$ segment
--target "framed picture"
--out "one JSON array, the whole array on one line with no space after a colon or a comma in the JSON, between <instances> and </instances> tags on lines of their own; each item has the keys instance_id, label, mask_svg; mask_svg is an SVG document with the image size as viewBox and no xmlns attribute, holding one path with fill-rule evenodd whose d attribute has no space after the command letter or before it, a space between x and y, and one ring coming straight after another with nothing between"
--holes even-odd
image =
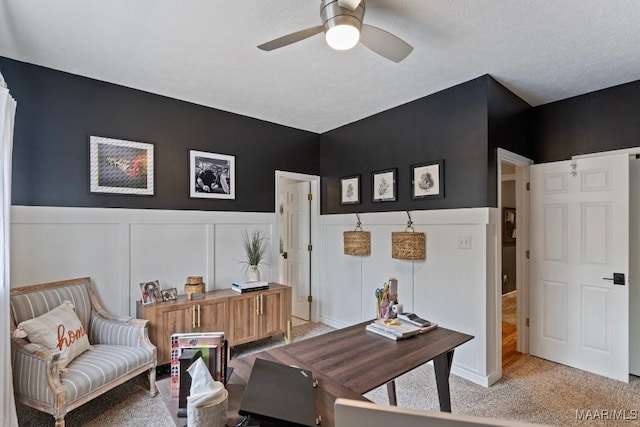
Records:
<instances>
[{"instance_id":1,"label":"framed picture","mask_svg":"<svg viewBox=\"0 0 640 427\"><path fill-rule=\"evenodd\" d=\"M516 244L516 208L503 208L503 222L502 226L503 234L503 246L511 246Z\"/></svg>"},{"instance_id":2,"label":"framed picture","mask_svg":"<svg viewBox=\"0 0 640 427\"><path fill-rule=\"evenodd\" d=\"M90 136L90 168L90 192L95 193L129 194L138 195L154 195L154 144L137 142L94 136Z\"/></svg>"},{"instance_id":3,"label":"framed picture","mask_svg":"<svg viewBox=\"0 0 640 427\"><path fill-rule=\"evenodd\" d=\"M178 296L177 295L177 288L168 288L170 289L162 290L162 295L163 301L169 301L176 300Z\"/></svg>"},{"instance_id":4,"label":"framed picture","mask_svg":"<svg viewBox=\"0 0 640 427\"><path fill-rule=\"evenodd\" d=\"M340 204L344 205L349 204L357 204L361 202L360 195L360 175L355 175L341 178L340 179L341 197Z\"/></svg>"},{"instance_id":5,"label":"framed picture","mask_svg":"<svg viewBox=\"0 0 640 427\"><path fill-rule=\"evenodd\" d=\"M431 162L413 165L411 167L411 177L412 199L437 198L444 198L444 160L439 160Z\"/></svg>"},{"instance_id":6,"label":"framed picture","mask_svg":"<svg viewBox=\"0 0 640 427\"><path fill-rule=\"evenodd\" d=\"M235 156L190 150L190 196L194 198L235 199Z\"/></svg>"},{"instance_id":7,"label":"framed picture","mask_svg":"<svg viewBox=\"0 0 640 427\"><path fill-rule=\"evenodd\" d=\"M394 201L396 200L397 184L396 180L397 168L389 169L372 172L372 202Z\"/></svg>"},{"instance_id":8,"label":"framed picture","mask_svg":"<svg viewBox=\"0 0 640 427\"><path fill-rule=\"evenodd\" d=\"M161 291L159 281L155 280L157 281L152 281L140 283L140 287L142 299L142 304L145 305L163 301L163 297Z\"/></svg>"}]
</instances>

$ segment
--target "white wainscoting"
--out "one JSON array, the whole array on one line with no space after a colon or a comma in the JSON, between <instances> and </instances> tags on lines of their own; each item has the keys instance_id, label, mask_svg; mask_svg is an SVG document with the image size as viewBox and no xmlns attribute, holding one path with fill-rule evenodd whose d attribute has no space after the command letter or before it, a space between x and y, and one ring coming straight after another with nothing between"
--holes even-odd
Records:
<instances>
[{"instance_id":1,"label":"white wainscoting","mask_svg":"<svg viewBox=\"0 0 640 427\"><path fill-rule=\"evenodd\" d=\"M376 300L373 292L391 277L398 278L399 300L406 311L413 311L444 327L470 334L476 337L456 350L452 372L477 383L487 386L500 379L500 372L495 333L500 330L496 324L497 314L494 272L492 267L495 262L496 228L494 222L500 218L489 208L448 210L411 211L415 231L426 233L426 260L413 262L393 259L391 255L391 231L404 231L408 218L406 212L360 213L363 230L371 232L371 256L352 256L343 254L343 232L354 229L356 222L355 214L322 216L322 285L320 318L322 322L339 328L375 317ZM471 237L471 249L458 249L458 237Z\"/></svg>"},{"instance_id":2,"label":"white wainscoting","mask_svg":"<svg viewBox=\"0 0 640 427\"><path fill-rule=\"evenodd\" d=\"M500 378L500 351L496 335L500 332L494 272L497 252L496 222L500 217L495 208L451 209L411 212L415 230L427 233L427 256L425 261L410 262L391 258L391 231L404 231L408 219L405 212L366 213L360 215L364 229L371 232L372 252L370 256L350 256L343 253L343 231L354 230L356 215L326 215L321 217L321 256L319 293L313 295L320 314L313 319L337 327L343 327L373 318L375 314L374 290L392 277L398 278L400 300L406 311L413 311L445 327L473 335L473 339L456 350L452 372L479 384L490 385ZM135 302L140 299L139 283L159 279L162 288L176 287L182 294L186 276L203 275L207 290L229 288L232 281L244 278L242 264L241 230L260 229L275 242L275 213L262 213L39 207L14 206L12 210L11 275L12 287L87 276L92 277L104 307L114 314L135 316ZM278 277L275 246L262 274L263 279L274 280ZM471 249L458 249L458 237L471 237Z\"/></svg>"},{"instance_id":3,"label":"white wainscoting","mask_svg":"<svg viewBox=\"0 0 640 427\"><path fill-rule=\"evenodd\" d=\"M274 227L275 214L269 213L146 210L12 206L11 251L11 286L15 287L86 276L92 277L104 308L114 314L135 316L135 304L140 298L139 283L159 279L162 289L175 287L182 295L187 276L202 276L207 290L230 288L233 280L244 280L245 274L240 260L244 259L241 237L241 230L262 230L271 240ZM267 264L261 273L263 280L274 280L275 273Z\"/></svg>"}]
</instances>

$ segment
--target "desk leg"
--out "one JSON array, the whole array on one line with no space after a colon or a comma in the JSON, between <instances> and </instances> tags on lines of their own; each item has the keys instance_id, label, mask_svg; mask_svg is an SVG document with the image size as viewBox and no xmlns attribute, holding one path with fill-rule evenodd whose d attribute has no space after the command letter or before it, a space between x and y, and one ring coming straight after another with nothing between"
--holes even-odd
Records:
<instances>
[{"instance_id":1,"label":"desk leg","mask_svg":"<svg viewBox=\"0 0 640 427\"><path fill-rule=\"evenodd\" d=\"M433 361L440 406L440 410L443 412L451 412L450 392L449 385L449 376L454 353L454 349L436 357Z\"/></svg>"},{"instance_id":2,"label":"desk leg","mask_svg":"<svg viewBox=\"0 0 640 427\"><path fill-rule=\"evenodd\" d=\"M397 406L397 399L396 394L395 381L391 380L387 384L386 383L389 400L389 404L392 406Z\"/></svg>"}]
</instances>

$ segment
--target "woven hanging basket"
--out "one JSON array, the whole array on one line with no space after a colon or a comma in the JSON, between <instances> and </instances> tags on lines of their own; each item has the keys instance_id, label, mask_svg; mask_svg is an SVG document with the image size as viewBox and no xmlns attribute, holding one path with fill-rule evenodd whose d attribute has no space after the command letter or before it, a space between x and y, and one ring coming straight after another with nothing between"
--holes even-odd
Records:
<instances>
[{"instance_id":1,"label":"woven hanging basket","mask_svg":"<svg viewBox=\"0 0 640 427\"><path fill-rule=\"evenodd\" d=\"M343 233L344 243L344 254L353 255L370 255L371 251L371 239L370 232L362 231L361 227L356 227L356 231L346 231Z\"/></svg>"},{"instance_id":2,"label":"woven hanging basket","mask_svg":"<svg viewBox=\"0 0 640 427\"><path fill-rule=\"evenodd\" d=\"M426 233L418 232L413 231L413 227L406 227L412 231L396 232L392 232L392 258L406 260L422 260L426 259Z\"/></svg>"}]
</instances>

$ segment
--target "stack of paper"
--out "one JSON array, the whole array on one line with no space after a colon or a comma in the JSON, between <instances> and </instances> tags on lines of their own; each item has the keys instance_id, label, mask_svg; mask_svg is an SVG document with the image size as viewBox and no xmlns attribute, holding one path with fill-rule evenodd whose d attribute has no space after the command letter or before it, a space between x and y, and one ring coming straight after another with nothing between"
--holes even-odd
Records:
<instances>
[{"instance_id":1,"label":"stack of paper","mask_svg":"<svg viewBox=\"0 0 640 427\"><path fill-rule=\"evenodd\" d=\"M370 324L366 326L366 330L391 339L397 340L413 336L436 328L438 324L432 323L426 327L421 327L397 320L393 319L388 320L380 319L376 319Z\"/></svg>"}]
</instances>

